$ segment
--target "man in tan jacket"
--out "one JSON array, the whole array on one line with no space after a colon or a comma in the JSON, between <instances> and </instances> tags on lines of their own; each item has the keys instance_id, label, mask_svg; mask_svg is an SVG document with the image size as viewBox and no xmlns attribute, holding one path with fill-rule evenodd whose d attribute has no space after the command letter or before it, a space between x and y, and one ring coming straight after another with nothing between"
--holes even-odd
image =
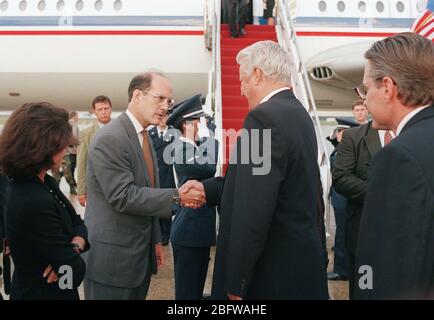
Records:
<instances>
[{"instance_id":1,"label":"man in tan jacket","mask_svg":"<svg viewBox=\"0 0 434 320\"><path fill-rule=\"evenodd\" d=\"M95 98L92 103L92 112L95 114L97 121L90 127L81 132L80 137L80 144L78 148L77 159L77 189L79 202L82 206L86 205L87 198L86 183L87 159L89 146L92 140L98 131L98 130L111 121L111 117L112 107L110 99L107 96L101 95Z\"/></svg>"}]
</instances>

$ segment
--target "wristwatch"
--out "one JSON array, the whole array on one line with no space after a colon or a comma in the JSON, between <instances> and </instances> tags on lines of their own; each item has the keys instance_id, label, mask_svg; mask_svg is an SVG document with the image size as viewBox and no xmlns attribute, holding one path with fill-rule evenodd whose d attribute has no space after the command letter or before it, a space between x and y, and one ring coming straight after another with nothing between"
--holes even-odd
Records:
<instances>
[{"instance_id":1,"label":"wristwatch","mask_svg":"<svg viewBox=\"0 0 434 320\"><path fill-rule=\"evenodd\" d=\"M180 205L181 201L181 198L179 196L175 195L173 195L173 202L172 200L173 204L175 204Z\"/></svg>"},{"instance_id":2,"label":"wristwatch","mask_svg":"<svg viewBox=\"0 0 434 320\"><path fill-rule=\"evenodd\" d=\"M75 250L79 253L83 252L82 251L82 250L78 244L76 243L72 243L72 245L74 249Z\"/></svg>"}]
</instances>

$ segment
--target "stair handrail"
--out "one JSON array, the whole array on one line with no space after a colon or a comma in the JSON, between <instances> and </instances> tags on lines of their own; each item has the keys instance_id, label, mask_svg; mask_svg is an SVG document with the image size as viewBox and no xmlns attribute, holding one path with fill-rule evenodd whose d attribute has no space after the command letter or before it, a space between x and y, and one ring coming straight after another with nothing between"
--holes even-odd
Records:
<instances>
[{"instance_id":1,"label":"stair handrail","mask_svg":"<svg viewBox=\"0 0 434 320\"><path fill-rule=\"evenodd\" d=\"M292 80L292 84L295 94L305 107L313 119L318 141L318 163L320 170L321 178L323 186L323 198L325 205L325 218L327 230L330 231L330 209L329 192L331 185L330 160L327 154L326 142L322 130L315 101L307 72L301 56L291 13L290 2L294 5L296 0L276 0L276 14L277 16L276 31L279 43L289 54L291 58Z\"/></svg>"},{"instance_id":2,"label":"stair handrail","mask_svg":"<svg viewBox=\"0 0 434 320\"><path fill-rule=\"evenodd\" d=\"M221 47L220 43L221 25L221 0L211 0L212 10L211 22L212 26L212 62L209 79L208 92L208 96L211 97L211 104L214 114L214 119L217 130L216 131L216 138L219 142L219 152L216 176L223 175L223 164L225 160L224 150L222 115L222 96L221 73Z\"/></svg>"},{"instance_id":3,"label":"stair handrail","mask_svg":"<svg viewBox=\"0 0 434 320\"><path fill-rule=\"evenodd\" d=\"M205 0L204 3L204 36L205 46L209 52L210 51L212 50L212 37L213 29L212 31L213 25L213 15L214 11L213 9L214 3L213 5L214 0Z\"/></svg>"}]
</instances>

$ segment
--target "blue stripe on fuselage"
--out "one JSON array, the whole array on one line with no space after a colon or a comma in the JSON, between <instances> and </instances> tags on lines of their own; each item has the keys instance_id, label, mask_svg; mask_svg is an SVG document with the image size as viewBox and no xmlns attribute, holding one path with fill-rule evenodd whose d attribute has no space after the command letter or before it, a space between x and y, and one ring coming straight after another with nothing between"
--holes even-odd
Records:
<instances>
[{"instance_id":1,"label":"blue stripe on fuselage","mask_svg":"<svg viewBox=\"0 0 434 320\"><path fill-rule=\"evenodd\" d=\"M203 16L15 16L13 17L0 17L0 26L26 27L33 26L62 26L66 24L74 26L156 26L203 26Z\"/></svg>"},{"instance_id":2,"label":"blue stripe on fuselage","mask_svg":"<svg viewBox=\"0 0 434 320\"><path fill-rule=\"evenodd\" d=\"M414 18L379 18L345 17L296 17L295 22L295 26L313 26L336 27L341 27L364 28L368 27L375 28L410 28L414 22Z\"/></svg>"},{"instance_id":3,"label":"blue stripe on fuselage","mask_svg":"<svg viewBox=\"0 0 434 320\"><path fill-rule=\"evenodd\" d=\"M8 17L0 17L0 26L7 27L28 27L32 26L51 27L62 26L66 24L74 26L91 26L89 27L123 26L203 26L203 16L12 16ZM377 18L337 17L296 17L295 22L295 26L313 26L366 28L364 27L383 28L410 28L415 19L411 18Z\"/></svg>"}]
</instances>

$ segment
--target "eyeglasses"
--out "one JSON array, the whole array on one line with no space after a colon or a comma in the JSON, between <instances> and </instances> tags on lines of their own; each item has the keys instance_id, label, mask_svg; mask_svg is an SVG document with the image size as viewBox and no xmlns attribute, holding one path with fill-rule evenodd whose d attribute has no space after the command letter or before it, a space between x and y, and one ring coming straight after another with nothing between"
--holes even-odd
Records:
<instances>
[{"instance_id":1,"label":"eyeglasses","mask_svg":"<svg viewBox=\"0 0 434 320\"><path fill-rule=\"evenodd\" d=\"M367 92L366 86L363 83L355 88L354 89L356 93L361 100L366 100Z\"/></svg>"},{"instance_id":2,"label":"eyeglasses","mask_svg":"<svg viewBox=\"0 0 434 320\"><path fill-rule=\"evenodd\" d=\"M157 95L152 93L152 92L145 90L140 90L151 95L156 99L158 105L162 106L166 104L167 104L169 110L173 108L175 104L175 102L174 100L161 95Z\"/></svg>"},{"instance_id":3,"label":"eyeglasses","mask_svg":"<svg viewBox=\"0 0 434 320\"><path fill-rule=\"evenodd\" d=\"M361 84L355 88L354 89L359 98L363 100L366 100L367 94L367 89L365 85L363 84ZM378 81L384 79L384 77L379 77L375 79L374 80L374 81ZM392 79L393 84L396 85L396 83L394 79Z\"/></svg>"}]
</instances>

